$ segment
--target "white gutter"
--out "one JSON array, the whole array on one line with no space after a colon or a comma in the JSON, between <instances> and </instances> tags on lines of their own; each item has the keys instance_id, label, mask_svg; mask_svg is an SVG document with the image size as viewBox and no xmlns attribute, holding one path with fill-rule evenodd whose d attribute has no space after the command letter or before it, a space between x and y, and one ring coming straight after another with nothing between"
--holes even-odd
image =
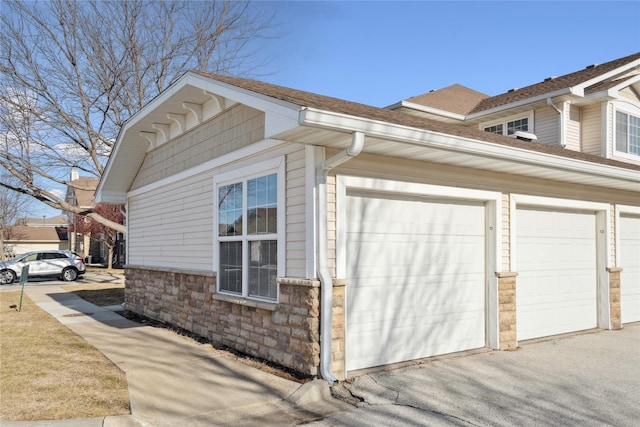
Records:
<instances>
[{"instance_id":1,"label":"white gutter","mask_svg":"<svg viewBox=\"0 0 640 427\"><path fill-rule=\"evenodd\" d=\"M452 151L530 165L557 169L582 175L592 175L612 180L608 185L613 188L624 189L620 184L631 185L635 188L640 184L640 178L637 170L628 169L576 159L543 153L527 149L506 146L467 137L458 137L442 133L370 119L366 119L344 114L315 109L308 107L300 113L300 124L314 127L327 128L340 131L349 132L356 130L364 132L370 137L381 138L408 144Z\"/></svg>"},{"instance_id":2,"label":"white gutter","mask_svg":"<svg viewBox=\"0 0 640 427\"><path fill-rule=\"evenodd\" d=\"M565 137L565 127L563 110L562 110L555 105L549 96L546 100L547 104L556 111L559 115L559 143L562 148L566 148ZM564 107L564 102L563 105Z\"/></svg>"},{"instance_id":3,"label":"white gutter","mask_svg":"<svg viewBox=\"0 0 640 427\"><path fill-rule=\"evenodd\" d=\"M316 182L318 198L318 273L321 284L321 305L320 356L320 371L322 378L331 384L337 380L331 369L332 323L333 281L328 266L328 222L327 181L328 171L360 154L364 146L364 133L354 131L351 144L347 149L324 161L316 170Z\"/></svg>"}]
</instances>

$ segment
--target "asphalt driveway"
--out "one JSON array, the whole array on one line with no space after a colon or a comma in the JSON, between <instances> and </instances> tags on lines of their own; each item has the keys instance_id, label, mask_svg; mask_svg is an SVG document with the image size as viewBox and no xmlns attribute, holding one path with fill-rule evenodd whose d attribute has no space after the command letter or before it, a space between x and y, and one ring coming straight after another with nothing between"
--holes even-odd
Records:
<instances>
[{"instance_id":1,"label":"asphalt driveway","mask_svg":"<svg viewBox=\"0 0 640 427\"><path fill-rule=\"evenodd\" d=\"M353 395L363 400L354 411L339 413L310 425L317 426L360 426L364 425L415 426L636 426L640 417L640 324L632 324L619 331L596 331L527 344L512 352L491 352L437 360L392 371L363 375L344 385Z\"/></svg>"}]
</instances>

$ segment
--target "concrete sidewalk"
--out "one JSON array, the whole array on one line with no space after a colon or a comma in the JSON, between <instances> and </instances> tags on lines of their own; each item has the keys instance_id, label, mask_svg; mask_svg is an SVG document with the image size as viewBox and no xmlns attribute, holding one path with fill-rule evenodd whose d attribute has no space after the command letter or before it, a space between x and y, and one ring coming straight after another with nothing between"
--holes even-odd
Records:
<instances>
[{"instance_id":1,"label":"concrete sidewalk","mask_svg":"<svg viewBox=\"0 0 640 427\"><path fill-rule=\"evenodd\" d=\"M142 325L124 318L113 311L119 307L98 307L57 286L26 287L25 292L35 303L95 347L126 373L131 403L131 415L77 420L29 422L1 421L0 425L9 427L26 426L103 426L107 427L130 426L205 426L228 425L244 426L263 424L287 426L315 420L336 412L353 409L350 405L331 397L329 386L325 381L315 380L304 385L269 374L226 357L222 353L165 329Z\"/></svg>"}]
</instances>

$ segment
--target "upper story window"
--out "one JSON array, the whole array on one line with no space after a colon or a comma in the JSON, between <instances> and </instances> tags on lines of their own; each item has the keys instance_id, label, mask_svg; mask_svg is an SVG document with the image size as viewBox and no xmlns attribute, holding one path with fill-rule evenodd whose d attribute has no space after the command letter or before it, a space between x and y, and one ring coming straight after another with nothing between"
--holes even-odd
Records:
<instances>
[{"instance_id":1,"label":"upper story window","mask_svg":"<svg viewBox=\"0 0 640 427\"><path fill-rule=\"evenodd\" d=\"M615 134L616 151L636 155L640 155L640 117L625 113L626 112L616 111L616 136Z\"/></svg>"},{"instance_id":2,"label":"upper story window","mask_svg":"<svg viewBox=\"0 0 640 427\"><path fill-rule=\"evenodd\" d=\"M276 279L284 261L282 255L284 230L282 228L284 211L281 207L283 190L281 180L282 171L276 170L219 183L216 188L218 212L217 216L218 228L217 238L218 268L217 283L219 292L250 298L272 301L278 301L278 285Z\"/></svg>"},{"instance_id":3,"label":"upper story window","mask_svg":"<svg viewBox=\"0 0 640 427\"><path fill-rule=\"evenodd\" d=\"M522 131L529 132L530 126L530 117L520 117L513 120L506 120L502 122L494 123L489 124L482 127L484 131L496 134L505 135L511 135L518 131Z\"/></svg>"}]
</instances>

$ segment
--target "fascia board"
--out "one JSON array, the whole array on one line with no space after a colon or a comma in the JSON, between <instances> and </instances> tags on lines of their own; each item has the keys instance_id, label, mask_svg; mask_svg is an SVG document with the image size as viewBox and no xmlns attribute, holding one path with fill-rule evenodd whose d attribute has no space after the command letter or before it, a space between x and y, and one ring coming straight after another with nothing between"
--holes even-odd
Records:
<instances>
[{"instance_id":1,"label":"fascia board","mask_svg":"<svg viewBox=\"0 0 640 427\"><path fill-rule=\"evenodd\" d=\"M639 75L632 77L611 88L609 88L606 92L608 96L616 98L620 97L619 92L623 89L640 81L640 75Z\"/></svg>"},{"instance_id":2,"label":"fascia board","mask_svg":"<svg viewBox=\"0 0 640 427\"><path fill-rule=\"evenodd\" d=\"M454 113L448 111L435 108L429 107L419 104L409 102L405 101L401 101L399 104L400 107L404 107L419 111L441 116L462 121L466 119L465 115Z\"/></svg>"},{"instance_id":3,"label":"fascia board","mask_svg":"<svg viewBox=\"0 0 640 427\"><path fill-rule=\"evenodd\" d=\"M603 74L599 75L598 76L574 86L578 90L584 91L584 89L609 78L617 75L623 72L634 68L640 66L640 58L634 61Z\"/></svg>"},{"instance_id":4,"label":"fascia board","mask_svg":"<svg viewBox=\"0 0 640 427\"><path fill-rule=\"evenodd\" d=\"M99 193L96 193L95 200L96 204L102 203L117 204L122 205L126 204L126 200L127 200L125 192L107 191L107 192L103 191Z\"/></svg>"},{"instance_id":5,"label":"fascia board","mask_svg":"<svg viewBox=\"0 0 640 427\"><path fill-rule=\"evenodd\" d=\"M579 91L575 91L574 88L568 87L552 92L525 99L496 107L466 116L466 121L472 120L503 111L533 103L546 100L548 98L553 98L559 96L571 94L582 97L584 93Z\"/></svg>"},{"instance_id":6,"label":"fascia board","mask_svg":"<svg viewBox=\"0 0 640 427\"><path fill-rule=\"evenodd\" d=\"M385 139L398 141L414 145L420 145L465 153L483 157L507 160L532 165L548 167L619 180L637 183L640 190L640 174L636 171L588 162L583 160L566 158L513 147L497 145L492 143L425 130L373 120L360 118L332 112L307 108L300 111L300 121L302 125L330 128L347 132L361 131L368 135Z\"/></svg>"}]
</instances>

